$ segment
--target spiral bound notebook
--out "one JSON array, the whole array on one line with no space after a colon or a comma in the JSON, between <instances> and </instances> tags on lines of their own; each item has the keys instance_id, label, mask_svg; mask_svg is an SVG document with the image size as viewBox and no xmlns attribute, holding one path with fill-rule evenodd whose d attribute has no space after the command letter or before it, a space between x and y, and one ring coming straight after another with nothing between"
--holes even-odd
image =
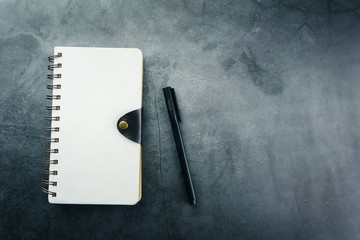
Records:
<instances>
[{"instance_id":1,"label":"spiral bound notebook","mask_svg":"<svg viewBox=\"0 0 360 240\"><path fill-rule=\"evenodd\" d=\"M69 47L55 47L53 56L48 57L51 63L47 68L53 72L47 76L53 82L46 87L53 91L45 97L52 102L45 108L51 111L51 115L45 118L52 124L44 129L51 131L51 137L44 140L50 142L50 148L44 150L49 153L49 159L42 161L48 165L48 169L41 171L49 177L42 180L45 185L42 189L48 195L49 203L68 204L111 204L132 205L137 203L141 198L141 118L142 96L143 58L140 49L122 48L91 48Z\"/></svg>"}]
</instances>

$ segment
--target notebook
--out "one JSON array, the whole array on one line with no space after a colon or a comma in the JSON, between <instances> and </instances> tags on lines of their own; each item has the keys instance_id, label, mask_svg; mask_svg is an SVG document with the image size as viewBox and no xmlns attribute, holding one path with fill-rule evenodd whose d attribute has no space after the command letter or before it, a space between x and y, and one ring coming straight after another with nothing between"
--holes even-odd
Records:
<instances>
[{"instance_id":1,"label":"notebook","mask_svg":"<svg viewBox=\"0 0 360 240\"><path fill-rule=\"evenodd\" d=\"M44 129L51 131L51 137L45 139L49 143L49 148L44 151L49 153L49 158L43 161L49 168L42 171L47 176L41 182L46 185L41 189L48 194L49 203L64 204L92 204L135 205L141 198L141 118L142 96L143 60L141 50L133 48L94 48L72 47L55 47L53 56L48 57L51 63L47 68L53 72L47 75L51 82L46 87L51 90L47 96L50 105L45 108L51 111L46 118L49 122L49 126Z\"/></svg>"}]
</instances>

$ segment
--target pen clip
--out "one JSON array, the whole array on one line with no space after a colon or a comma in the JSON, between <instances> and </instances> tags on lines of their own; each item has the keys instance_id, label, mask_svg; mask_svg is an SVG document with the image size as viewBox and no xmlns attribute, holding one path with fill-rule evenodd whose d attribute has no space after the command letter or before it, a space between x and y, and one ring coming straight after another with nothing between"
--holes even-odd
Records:
<instances>
[{"instance_id":1,"label":"pen clip","mask_svg":"<svg viewBox=\"0 0 360 240\"><path fill-rule=\"evenodd\" d=\"M180 122L181 121L179 112L178 110L177 101L174 89L173 88L169 89L171 90L171 95L172 95L175 113L177 117L177 120Z\"/></svg>"}]
</instances>

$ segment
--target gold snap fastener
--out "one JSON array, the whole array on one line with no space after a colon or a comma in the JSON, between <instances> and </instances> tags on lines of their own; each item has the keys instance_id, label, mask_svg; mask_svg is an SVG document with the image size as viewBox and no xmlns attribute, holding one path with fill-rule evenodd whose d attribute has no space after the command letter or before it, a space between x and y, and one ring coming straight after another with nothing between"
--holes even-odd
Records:
<instances>
[{"instance_id":1,"label":"gold snap fastener","mask_svg":"<svg viewBox=\"0 0 360 240\"><path fill-rule=\"evenodd\" d=\"M128 123L125 121L121 121L119 124L119 128L123 130L127 129L128 127Z\"/></svg>"}]
</instances>

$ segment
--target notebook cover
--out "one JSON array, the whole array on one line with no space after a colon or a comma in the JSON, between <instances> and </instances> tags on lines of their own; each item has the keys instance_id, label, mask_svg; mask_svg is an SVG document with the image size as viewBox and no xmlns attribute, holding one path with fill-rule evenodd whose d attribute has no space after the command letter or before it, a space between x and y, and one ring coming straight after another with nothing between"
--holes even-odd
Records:
<instances>
[{"instance_id":1,"label":"notebook cover","mask_svg":"<svg viewBox=\"0 0 360 240\"><path fill-rule=\"evenodd\" d=\"M49 186L49 191L56 192L56 197L49 195L49 203L74 204L119 204L130 205L135 204L141 199L141 145L126 138L117 130L117 121L127 113L142 107L143 56L139 49L123 48L91 48L69 47L55 47L54 54L62 53L62 57L54 59L54 63L61 63L63 67L54 69L54 74L61 74L61 78L54 80L53 84L61 84L61 89L54 89L52 94L61 96L61 100L52 100L52 106L60 106L60 110L52 110L52 116L59 116L61 121L52 121L52 127L59 127L59 132L52 132L51 137L60 139L58 143L51 142L51 149L58 149L58 153L50 153L50 159L57 159L59 164L50 164L49 171L57 171L57 175L49 175L49 180L57 182L57 186Z\"/></svg>"}]
</instances>

